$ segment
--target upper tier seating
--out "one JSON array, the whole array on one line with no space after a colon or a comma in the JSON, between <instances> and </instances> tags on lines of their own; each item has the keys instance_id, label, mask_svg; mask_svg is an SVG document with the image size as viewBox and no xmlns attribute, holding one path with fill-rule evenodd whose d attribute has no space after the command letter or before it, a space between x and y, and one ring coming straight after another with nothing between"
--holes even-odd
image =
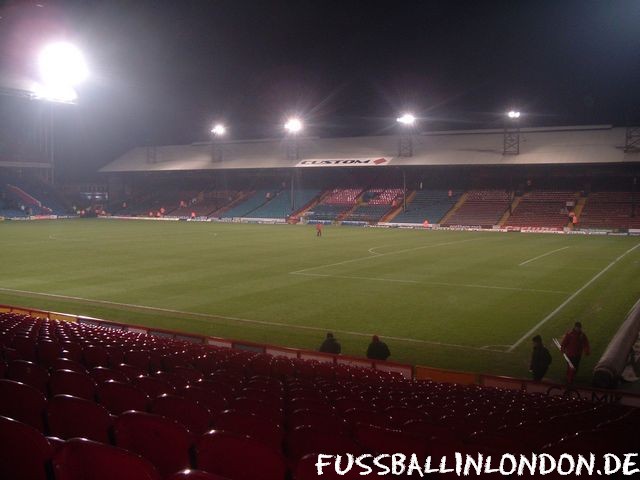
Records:
<instances>
[{"instance_id":1,"label":"upper tier seating","mask_svg":"<svg viewBox=\"0 0 640 480\"><path fill-rule=\"evenodd\" d=\"M586 228L640 228L640 192L633 193L631 192L596 192L589 195L579 218L578 226ZM635 202L635 213L633 206Z\"/></svg>"},{"instance_id":2,"label":"upper tier seating","mask_svg":"<svg viewBox=\"0 0 640 480\"><path fill-rule=\"evenodd\" d=\"M576 202L576 193L568 191L547 191L541 190L531 192L523 196L520 202L510 215L505 225L509 226L543 228L553 228L560 229L566 226L569 220L567 202Z\"/></svg>"},{"instance_id":3,"label":"upper tier seating","mask_svg":"<svg viewBox=\"0 0 640 480\"><path fill-rule=\"evenodd\" d=\"M383 371L259 354L90 325L43 319L12 313L0 313L0 371L8 372L15 362L31 362L45 371L45 393L7 378L0 381L0 478L46 480L87 479L178 479L285 480L286 474L295 480L318 478L308 464L312 453L409 453L439 455L466 451L486 454L591 451L597 454L640 451L640 413L635 409L562 397L484 387L409 380ZM75 367L77 374L96 383L96 395L89 399L55 394L58 361L49 358L50 342L59 345L60 365ZM127 398L124 387L117 396L105 395L105 385L123 385L142 403L125 413ZM34 401L22 401L27 395L16 396L19 390L29 391ZM188 400L186 393L193 389L200 400ZM210 473L190 472L183 471L190 468ZM94 441L74 438L81 434Z\"/></svg>"},{"instance_id":4,"label":"upper tier seating","mask_svg":"<svg viewBox=\"0 0 640 480\"><path fill-rule=\"evenodd\" d=\"M511 203L511 197L510 193L504 190L470 190L464 203L443 225L477 226L488 227L496 225Z\"/></svg>"},{"instance_id":5,"label":"upper tier seating","mask_svg":"<svg viewBox=\"0 0 640 480\"><path fill-rule=\"evenodd\" d=\"M355 205L357 199L362 193L362 188L349 188L345 189L341 188L336 188L327 194L323 199L321 203L331 205Z\"/></svg>"},{"instance_id":6,"label":"upper tier seating","mask_svg":"<svg viewBox=\"0 0 640 480\"><path fill-rule=\"evenodd\" d=\"M460 192L451 191L451 197L448 190L418 190L410 203L408 203L406 211L399 214L393 219L393 222L402 223L422 223L427 220L430 223L438 223L444 216L455 204L458 200L460 196Z\"/></svg>"}]
</instances>

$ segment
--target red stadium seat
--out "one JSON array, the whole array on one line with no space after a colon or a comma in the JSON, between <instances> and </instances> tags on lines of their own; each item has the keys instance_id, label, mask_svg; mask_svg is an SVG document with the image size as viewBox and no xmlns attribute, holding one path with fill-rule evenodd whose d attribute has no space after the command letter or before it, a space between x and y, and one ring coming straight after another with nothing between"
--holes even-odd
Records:
<instances>
[{"instance_id":1,"label":"red stadium seat","mask_svg":"<svg viewBox=\"0 0 640 480\"><path fill-rule=\"evenodd\" d=\"M241 435L245 435L272 447L279 451L281 450L284 436L282 429L278 424L268 419L253 414L249 414L235 410L226 410L215 417L213 424L215 429L235 433Z\"/></svg>"},{"instance_id":2,"label":"red stadium seat","mask_svg":"<svg viewBox=\"0 0 640 480\"><path fill-rule=\"evenodd\" d=\"M50 341L40 341L37 345L37 355L38 363L42 365L48 366L52 366L59 357L62 351L60 344L56 342Z\"/></svg>"},{"instance_id":3,"label":"red stadium seat","mask_svg":"<svg viewBox=\"0 0 640 480\"><path fill-rule=\"evenodd\" d=\"M208 409L194 400L189 399L175 395L165 395L153 399L151 406L151 412L170 418L177 421L183 425L193 434L201 434L208 430L211 424L211 414Z\"/></svg>"},{"instance_id":4,"label":"red stadium seat","mask_svg":"<svg viewBox=\"0 0 640 480\"><path fill-rule=\"evenodd\" d=\"M101 346L95 345L91 345L84 348L82 352L83 361L85 365L89 368L98 367L98 366L105 367L109 367L109 353L107 349Z\"/></svg>"},{"instance_id":5,"label":"red stadium seat","mask_svg":"<svg viewBox=\"0 0 640 480\"><path fill-rule=\"evenodd\" d=\"M53 372L49 381L49 390L51 395L66 394L90 400L94 400L96 389L96 384L92 377L85 373L81 373L68 370L57 370Z\"/></svg>"},{"instance_id":6,"label":"red stadium seat","mask_svg":"<svg viewBox=\"0 0 640 480\"><path fill-rule=\"evenodd\" d=\"M308 454L313 453L339 454L350 453L355 455L360 453L362 449L348 436L338 433L327 433L313 428L309 426L301 426L289 431L286 436L286 448L288 457L295 461Z\"/></svg>"},{"instance_id":7,"label":"red stadium seat","mask_svg":"<svg viewBox=\"0 0 640 480\"><path fill-rule=\"evenodd\" d=\"M284 480L287 469L284 458L275 450L255 440L225 432L212 431L199 438L196 447L197 466L200 469L226 477L233 480Z\"/></svg>"},{"instance_id":8,"label":"red stadium seat","mask_svg":"<svg viewBox=\"0 0 640 480\"><path fill-rule=\"evenodd\" d=\"M14 360L8 364L6 375L6 379L14 380L32 386L43 393L47 393L47 385L49 378L49 374L45 368L32 362L24 360Z\"/></svg>"},{"instance_id":9,"label":"red stadium seat","mask_svg":"<svg viewBox=\"0 0 640 480\"><path fill-rule=\"evenodd\" d=\"M47 480L47 465L53 452L53 448L42 433L30 426L15 420L0 416L0 478L8 480Z\"/></svg>"},{"instance_id":10,"label":"red stadium seat","mask_svg":"<svg viewBox=\"0 0 640 480\"><path fill-rule=\"evenodd\" d=\"M175 394L175 388L167 382L157 377L153 377L144 375L143 376L139 376L132 379L131 383L145 392L151 399L164 394Z\"/></svg>"},{"instance_id":11,"label":"red stadium seat","mask_svg":"<svg viewBox=\"0 0 640 480\"><path fill-rule=\"evenodd\" d=\"M140 350L131 350L126 352L125 351L124 361L128 364L139 368L145 371L145 375L150 372L150 366L151 358L150 354L146 351Z\"/></svg>"},{"instance_id":12,"label":"red stadium seat","mask_svg":"<svg viewBox=\"0 0 640 480\"><path fill-rule=\"evenodd\" d=\"M0 414L27 424L41 431L44 430L43 418L46 400L42 392L28 385L10 380L0 380Z\"/></svg>"},{"instance_id":13,"label":"red stadium seat","mask_svg":"<svg viewBox=\"0 0 640 480\"><path fill-rule=\"evenodd\" d=\"M36 343L34 339L30 337L22 336L15 336L10 346L17 352L18 358L25 360L34 362L37 360L36 351Z\"/></svg>"},{"instance_id":14,"label":"red stadium seat","mask_svg":"<svg viewBox=\"0 0 640 480\"><path fill-rule=\"evenodd\" d=\"M123 372L105 367L95 367L91 369L90 374L96 381L99 384L111 380L117 381L125 383L129 382L128 376Z\"/></svg>"},{"instance_id":15,"label":"red stadium seat","mask_svg":"<svg viewBox=\"0 0 640 480\"><path fill-rule=\"evenodd\" d=\"M354 435L357 441L366 451L378 454L384 454L402 453L408 456L414 453L420 458L425 458L427 454L427 440L423 437L402 433L401 431L360 424L355 427L354 431Z\"/></svg>"},{"instance_id":16,"label":"red stadium seat","mask_svg":"<svg viewBox=\"0 0 640 480\"><path fill-rule=\"evenodd\" d=\"M187 469L172 474L165 478L165 480L230 480L224 477L200 470Z\"/></svg>"},{"instance_id":17,"label":"red stadium seat","mask_svg":"<svg viewBox=\"0 0 640 480\"><path fill-rule=\"evenodd\" d=\"M51 368L54 370L71 370L77 372L84 373L88 373L85 367L81 363L65 358L58 358L52 363Z\"/></svg>"},{"instance_id":18,"label":"red stadium seat","mask_svg":"<svg viewBox=\"0 0 640 480\"><path fill-rule=\"evenodd\" d=\"M109 432L113 422L112 418L109 413L103 406L88 400L67 395L57 395L49 400L46 409L47 421L50 435L66 439L80 437L104 443L110 443Z\"/></svg>"},{"instance_id":19,"label":"red stadium seat","mask_svg":"<svg viewBox=\"0 0 640 480\"><path fill-rule=\"evenodd\" d=\"M227 402L225 398L198 386L200 384L196 382L195 386L190 385L180 390L179 394L186 398L194 400L203 405L214 415L222 411L227 408ZM170 392L162 392L166 394Z\"/></svg>"},{"instance_id":20,"label":"red stadium seat","mask_svg":"<svg viewBox=\"0 0 640 480\"><path fill-rule=\"evenodd\" d=\"M82 439L73 439L68 441L58 450L53 455L53 467L56 480L160 480L160 476L151 463L139 456L122 449L100 443Z\"/></svg>"},{"instance_id":21,"label":"red stadium seat","mask_svg":"<svg viewBox=\"0 0 640 480\"><path fill-rule=\"evenodd\" d=\"M321 431L325 433L342 434L348 435L350 431L349 425L344 419L332 414L310 410L297 410L289 415L287 419L288 427L292 430L298 427L307 425L311 427L315 430Z\"/></svg>"},{"instance_id":22,"label":"red stadium seat","mask_svg":"<svg viewBox=\"0 0 640 480\"><path fill-rule=\"evenodd\" d=\"M110 380L98 386L98 398L101 404L113 414L117 415L127 410L131 410L146 411L149 403L149 397L141 390L134 386L127 383L118 382Z\"/></svg>"},{"instance_id":23,"label":"red stadium seat","mask_svg":"<svg viewBox=\"0 0 640 480\"><path fill-rule=\"evenodd\" d=\"M189 383L188 379L183 376L176 373L169 372L163 371L156 371L153 376L165 381L171 385L177 390L179 390L187 386Z\"/></svg>"},{"instance_id":24,"label":"red stadium seat","mask_svg":"<svg viewBox=\"0 0 640 480\"><path fill-rule=\"evenodd\" d=\"M391 423L391 419L387 415L368 409L353 408L343 412L342 416L352 425L361 424L375 425L382 427L388 427Z\"/></svg>"},{"instance_id":25,"label":"red stadium seat","mask_svg":"<svg viewBox=\"0 0 640 480\"><path fill-rule=\"evenodd\" d=\"M185 427L173 420L157 415L139 412L124 412L116 421L114 427L115 441L117 446L139 454L154 464L160 474L164 476L186 468L190 467L189 450L193 442L192 436Z\"/></svg>"}]
</instances>

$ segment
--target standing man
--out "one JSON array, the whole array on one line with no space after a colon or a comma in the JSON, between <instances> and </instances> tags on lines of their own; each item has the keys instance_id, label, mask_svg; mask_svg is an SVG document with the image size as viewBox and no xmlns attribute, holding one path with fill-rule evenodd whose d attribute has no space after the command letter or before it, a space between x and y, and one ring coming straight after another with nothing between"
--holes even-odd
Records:
<instances>
[{"instance_id":1,"label":"standing man","mask_svg":"<svg viewBox=\"0 0 640 480\"><path fill-rule=\"evenodd\" d=\"M326 334L326 338L321 345L319 349L320 352L335 354L341 354L341 346L339 342L334 338L333 332L329 332Z\"/></svg>"},{"instance_id":2,"label":"standing man","mask_svg":"<svg viewBox=\"0 0 640 480\"><path fill-rule=\"evenodd\" d=\"M589 355L590 353L590 348L588 339L582 330L582 326L581 322L576 322L573 329L566 333L561 343L561 349L562 353L566 354L574 368L568 365L567 374L567 383L572 384L579 366L582 354Z\"/></svg>"},{"instance_id":3,"label":"standing man","mask_svg":"<svg viewBox=\"0 0 640 480\"><path fill-rule=\"evenodd\" d=\"M543 344L542 339L540 335L537 335L532 338L533 344L533 350L530 365L530 370L534 381L538 382L542 380L547 372L549 366L552 362L551 356L547 348Z\"/></svg>"},{"instance_id":4,"label":"standing man","mask_svg":"<svg viewBox=\"0 0 640 480\"><path fill-rule=\"evenodd\" d=\"M390 355L390 351L386 343L381 341L377 335L373 335L372 340L367 350L367 358L375 360L381 360L386 361Z\"/></svg>"},{"instance_id":5,"label":"standing man","mask_svg":"<svg viewBox=\"0 0 640 480\"><path fill-rule=\"evenodd\" d=\"M317 237L321 237L322 235L322 229L323 227L321 223L316 223L316 235Z\"/></svg>"}]
</instances>

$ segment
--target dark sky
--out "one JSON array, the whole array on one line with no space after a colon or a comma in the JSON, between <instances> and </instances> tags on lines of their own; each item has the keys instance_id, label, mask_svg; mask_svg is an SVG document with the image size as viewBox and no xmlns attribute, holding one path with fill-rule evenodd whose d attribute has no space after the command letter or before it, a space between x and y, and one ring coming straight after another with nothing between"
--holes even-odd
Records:
<instances>
[{"instance_id":1,"label":"dark sky","mask_svg":"<svg viewBox=\"0 0 640 480\"><path fill-rule=\"evenodd\" d=\"M58 107L56 113L59 155L69 171L91 172L135 145L185 143L207 140L209 123L218 118L228 125L232 139L281 136L283 121L289 113L297 113L306 119L308 135L323 136L392 133L397 113L407 108L423 118L419 128L434 130L500 126L500 114L513 105L525 112L524 125L554 125L604 123L625 124L628 118L636 118L640 101L640 0L429 1L277 0L98 0L50 2L6 1L0 12L0 41L4 69L8 51L13 54L38 43L61 34L83 46L92 75L80 89L79 105Z\"/></svg>"}]
</instances>

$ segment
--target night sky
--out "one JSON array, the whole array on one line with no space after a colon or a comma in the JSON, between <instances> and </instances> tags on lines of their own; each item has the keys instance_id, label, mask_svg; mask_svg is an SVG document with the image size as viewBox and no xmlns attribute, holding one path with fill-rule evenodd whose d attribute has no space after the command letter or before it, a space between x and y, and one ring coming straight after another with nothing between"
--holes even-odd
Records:
<instances>
[{"instance_id":1,"label":"night sky","mask_svg":"<svg viewBox=\"0 0 640 480\"><path fill-rule=\"evenodd\" d=\"M307 135L338 136L392 133L398 112L408 109L421 117L420 130L462 129L501 126L503 111L515 106L524 112L524 125L554 125L637 122L640 103L640 0L427 1L279 0L106 0L55 2L3 1L0 13L0 68L30 71L23 59L49 39L66 37L84 50L92 75L80 89L78 106L58 106L55 113L59 164L69 176L87 175L135 145L188 143L207 140L210 123L219 119L228 125L231 139L281 137L284 118L295 113L305 118ZM0 118L5 131L16 117L15 108L35 109L39 106L3 108Z\"/></svg>"}]
</instances>

